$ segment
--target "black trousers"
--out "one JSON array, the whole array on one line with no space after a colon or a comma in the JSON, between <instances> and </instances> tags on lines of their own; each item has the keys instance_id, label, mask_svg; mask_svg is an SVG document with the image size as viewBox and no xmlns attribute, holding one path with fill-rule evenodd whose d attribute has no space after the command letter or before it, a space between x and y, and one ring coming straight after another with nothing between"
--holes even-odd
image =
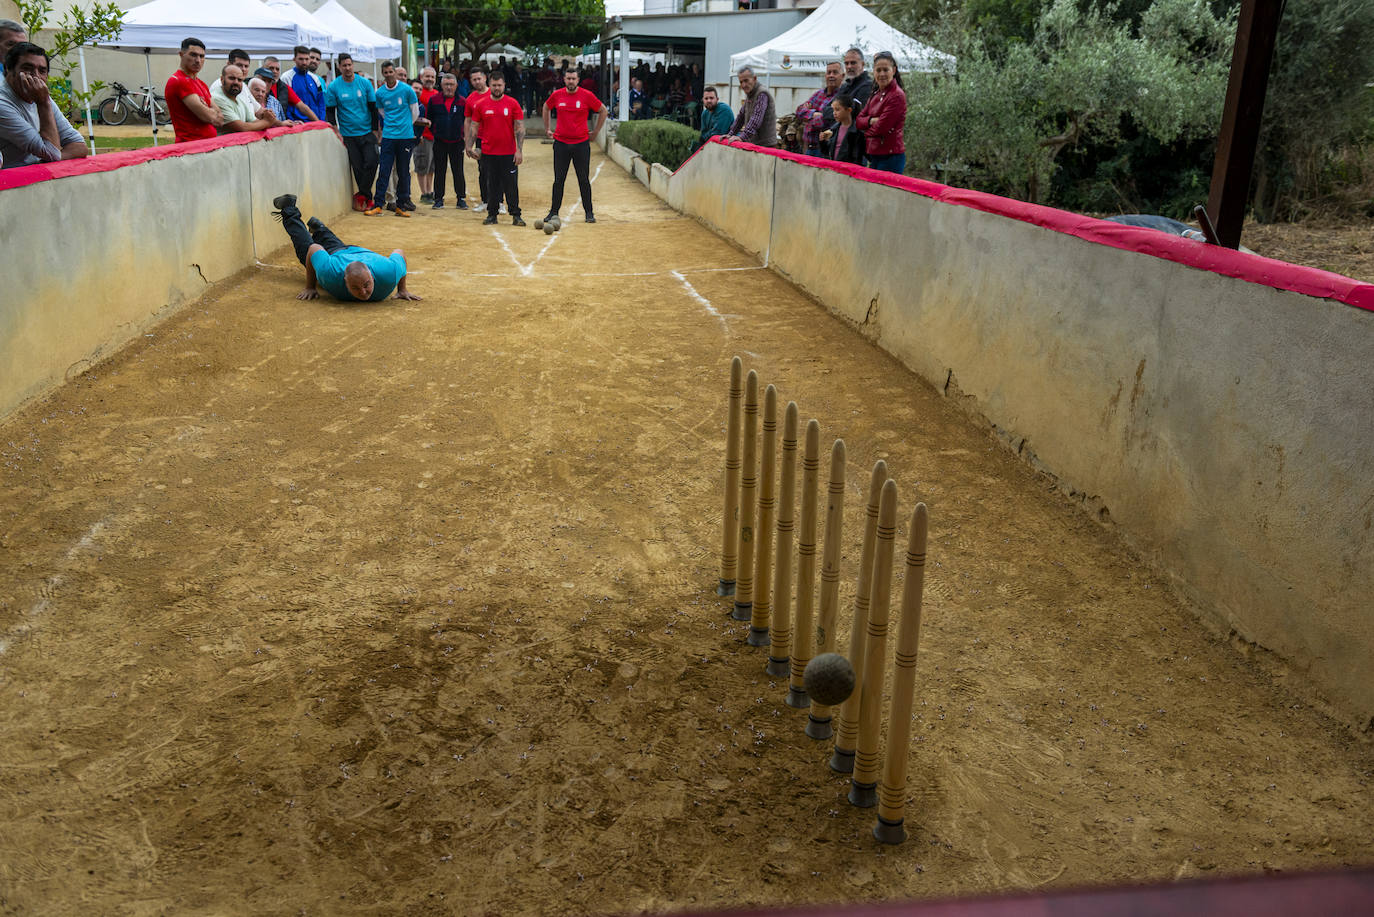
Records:
<instances>
[{"instance_id":1,"label":"black trousers","mask_svg":"<svg viewBox=\"0 0 1374 917\"><path fill-rule=\"evenodd\" d=\"M446 190L446 166L451 166L454 177L455 198L459 201L464 201L466 197L466 185L464 171L464 144L460 142L447 142L436 140L433 147L434 155L434 198L436 202L443 202Z\"/></svg>"},{"instance_id":2,"label":"black trousers","mask_svg":"<svg viewBox=\"0 0 1374 917\"><path fill-rule=\"evenodd\" d=\"M351 168L358 192L371 199L379 159L379 152L374 134L369 133L364 135L353 137L342 137L348 154Z\"/></svg>"},{"instance_id":3,"label":"black trousers","mask_svg":"<svg viewBox=\"0 0 1374 917\"><path fill-rule=\"evenodd\" d=\"M309 229L302 220L300 211L295 205L284 208L281 212L283 226L293 245L298 260L304 265L306 261L306 253L313 243L322 245L329 254L348 247L320 221L312 218Z\"/></svg>"},{"instance_id":4,"label":"black trousers","mask_svg":"<svg viewBox=\"0 0 1374 917\"><path fill-rule=\"evenodd\" d=\"M514 161L514 155L491 155L483 154L482 160L486 162L488 167L488 185L486 192L487 211L489 217L497 217L503 195L509 212L514 219L520 216L518 181L518 167Z\"/></svg>"},{"instance_id":5,"label":"black trousers","mask_svg":"<svg viewBox=\"0 0 1374 917\"><path fill-rule=\"evenodd\" d=\"M569 144L555 140L553 144L553 157L554 177L550 213L557 213L561 207L569 164L574 167L579 186L582 206L587 215L593 214L591 185L589 177L590 141L584 141L578 144Z\"/></svg>"},{"instance_id":6,"label":"black trousers","mask_svg":"<svg viewBox=\"0 0 1374 917\"><path fill-rule=\"evenodd\" d=\"M478 166L478 188L480 200L484 203L491 199L489 188L490 184L490 162L486 156L482 156L477 160ZM481 142L479 137L476 143L477 152L481 152Z\"/></svg>"}]
</instances>

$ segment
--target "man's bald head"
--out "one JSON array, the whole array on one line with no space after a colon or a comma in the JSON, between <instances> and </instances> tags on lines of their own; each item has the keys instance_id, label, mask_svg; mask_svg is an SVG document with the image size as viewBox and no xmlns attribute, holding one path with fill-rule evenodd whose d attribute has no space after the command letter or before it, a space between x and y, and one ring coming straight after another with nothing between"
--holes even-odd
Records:
<instances>
[{"instance_id":1,"label":"man's bald head","mask_svg":"<svg viewBox=\"0 0 1374 917\"><path fill-rule=\"evenodd\" d=\"M374 292L375 281L370 271L363 263L354 261L345 268L344 275L345 284L350 294L360 301L368 301Z\"/></svg>"}]
</instances>

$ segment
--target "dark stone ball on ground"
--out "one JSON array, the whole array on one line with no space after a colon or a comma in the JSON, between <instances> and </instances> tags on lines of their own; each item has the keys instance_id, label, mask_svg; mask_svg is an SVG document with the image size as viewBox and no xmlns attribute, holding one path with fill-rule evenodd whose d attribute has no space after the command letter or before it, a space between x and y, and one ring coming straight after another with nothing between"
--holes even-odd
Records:
<instances>
[{"instance_id":1,"label":"dark stone ball on ground","mask_svg":"<svg viewBox=\"0 0 1374 917\"><path fill-rule=\"evenodd\" d=\"M815 657L809 662L804 671L804 682L807 693L817 703L827 706L834 706L842 703L849 698L855 688L856 678L855 671L847 658L837 653L824 653Z\"/></svg>"}]
</instances>

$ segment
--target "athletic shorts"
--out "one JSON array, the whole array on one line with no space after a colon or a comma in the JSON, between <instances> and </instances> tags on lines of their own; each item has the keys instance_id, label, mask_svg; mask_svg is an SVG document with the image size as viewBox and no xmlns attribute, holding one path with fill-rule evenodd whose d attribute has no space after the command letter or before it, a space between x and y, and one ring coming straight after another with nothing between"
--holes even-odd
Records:
<instances>
[{"instance_id":1,"label":"athletic shorts","mask_svg":"<svg viewBox=\"0 0 1374 917\"><path fill-rule=\"evenodd\" d=\"M413 172L418 175L425 175L432 174L434 170L433 140L422 138L416 142L412 156Z\"/></svg>"}]
</instances>

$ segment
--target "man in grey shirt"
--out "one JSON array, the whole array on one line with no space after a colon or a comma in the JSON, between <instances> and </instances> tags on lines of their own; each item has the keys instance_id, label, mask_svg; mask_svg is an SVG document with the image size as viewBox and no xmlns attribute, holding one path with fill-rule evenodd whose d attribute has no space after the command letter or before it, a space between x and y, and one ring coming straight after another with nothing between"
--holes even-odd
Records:
<instances>
[{"instance_id":1,"label":"man in grey shirt","mask_svg":"<svg viewBox=\"0 0 1374 917\"><path fill-rule=\"evenodd\" d=\"M49 60L43 49L24 41L12 47L6 56L4 80L0 85L0 159L4 168L83 157L88 154L82 137L57 109L50 97L47 83Z\"/></svg>"}]
</instances>

